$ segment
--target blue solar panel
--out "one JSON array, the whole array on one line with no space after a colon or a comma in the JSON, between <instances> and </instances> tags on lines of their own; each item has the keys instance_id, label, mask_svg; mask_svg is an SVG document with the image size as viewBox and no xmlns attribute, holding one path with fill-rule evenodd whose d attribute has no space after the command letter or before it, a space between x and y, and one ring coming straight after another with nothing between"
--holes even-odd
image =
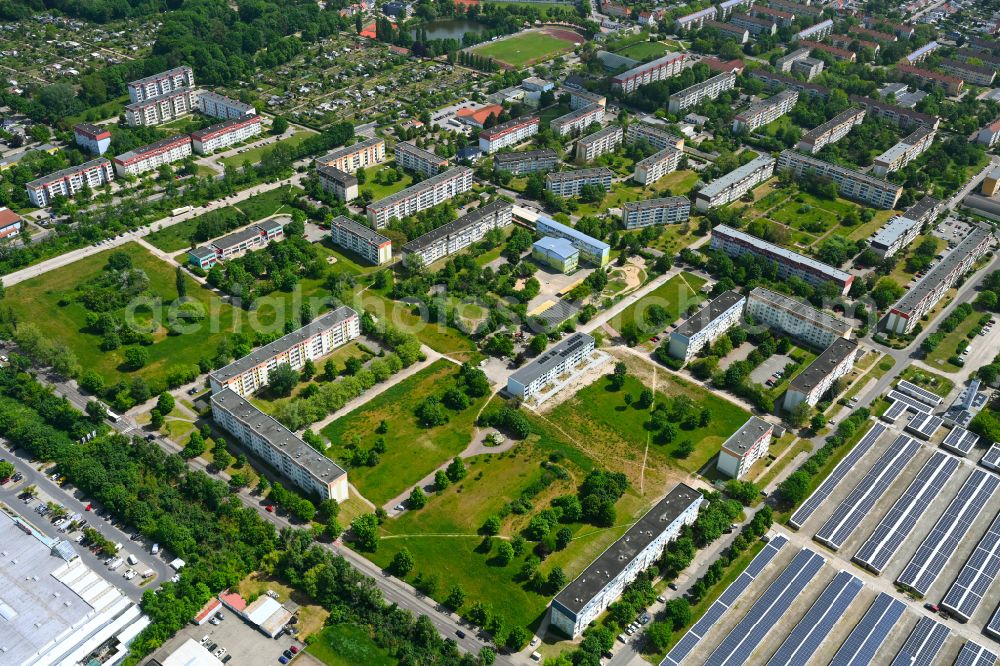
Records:
<instances>
[{"instance_id":1,"label":"blue solar panel","mask_svg":"<svg viewBox=\"0 0 1000 666\"><path fill-rule=\"evenodd\" d=\"M670 652L661 663L661 666L679 666L686 657L699 643L700 639L688 632L676 643Z\"/></svg>"},{"instance_id":2,"label":"blue solar panel","mask_svg":"<svg viewBox=\"0 0 1000 666\"><path fill-rule=\"evenodd\" d=\"M901 434L878 459L871 468L835 510L831 516L816 534L815 538L834 550L838 550L866 516L870 515L878 501L919 450L921 445L916 440Z\"/></svg>"},{"instance_id":3,"label":"blue solar panel","mask_svg":"<svg viewBox=\"0 0 1000 666\"><path fill-rule=\"evenodd\" d=\"M950 634L950 630L944 625L929 617L925 616L920 619L894 660L891 666L932 666L936 657Z\"/></svg>"},{"instance_id":4,"label":"blue solar panel","mask_svg":"<svg viewBox=\"0 0 1000 666\"><path fill-rule=\"evenodd\" d=\"M874 445L879 437L886 431L887 427L880 423L874 423L868 431L834 469L824 481L791 517L788 524L795 528L799 529L829 496L840 482L851 470L854 466Z\"/></svg>"},{"instance_id":5,"label":"blue solar panel","mask_svg":"<svg viewBox=\"0 0 1000 666\"><path fill-rule=\"evenodd\" d=\"M906 608L905 604L887 593L881 592L835 655L829 666L868 666L875 663L874 657L892 629L902 616Z\"/></svg>"},{"instance_id":6,"label":"blue solar panel","mask_svg":"<svg viewBox=\"0 0 1000 666\"><path fill-rule=\"evenodd\" d=\"M846 611L863 586L862 580L845 571L840 571L809 609L768 662L768 666L809 666L812 662L812 657Z\"/></svg>"},{"instance_id":7,"label":"blue solar panel","mask_svg":"<svg viewBox=\"0 0 1000 666\"><path fill-rule=\"evenodd\" d=\"M706 662L707 666L732 666L749 662L751 654L781 618L798 596L823 566L825 559L817 553L809 549L803 549L771 584L743 618L716 649Z\"/></svg>"},{"instance_id":8,"label":"blue solar panel","mask_svg":"<svg viewBox=\"0 0 1000 666\"><path fill-rule=\"evenodd\" d=\"M946 595L942 604L950 613L968 621L976 610L990 586L1000 571L1000 515L998 515L973 551Z\"/></svg>"},{"instance_id":9,"label":"blue solar panel","mask_svg":"<svg viewBox=\"0 0 1000 666\"><path fill-rule=\"evenodd\" d=\"M980 461L980 464L994 471L1000 471L1000 445L996 444L992 444Z\"/></svg>"},{"instance_id":10,"label":"blue solar panel","mask_svg":"<svg viewBox=\"0 0 1000 666\"><path fill-rule=\"evenodd\" d=\"M968 640L963 646L953 666L995 666L999 658L995 653L976 643Z\"/></svg>"},{"instance_id":11,"label":"blue solar panel","mask_svg":"<svg viewBox=\"0 0 1000 666\"><path fill-rule=\"evenodd\" d=\"M895 503L854 557L854 561L877 574L881 574L923 515L930 504L938 495L961 463L957 458L942 451L935 451L918 473L914 480Z\"/></svg>"}]
</instances>

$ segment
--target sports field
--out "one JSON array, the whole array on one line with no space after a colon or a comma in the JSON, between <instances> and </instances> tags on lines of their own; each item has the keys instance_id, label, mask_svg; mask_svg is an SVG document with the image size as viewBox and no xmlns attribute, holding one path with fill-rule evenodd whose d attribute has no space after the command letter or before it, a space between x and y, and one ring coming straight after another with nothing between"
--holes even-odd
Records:
<instances>
[{"instance_id":1,"label":"sports field","mask_svg":"<svg viewBox=\"0 0 1000 666\"><path fill-rule=\"evenodd\" d=\"M491 58L514 69L519 69L545 61L572 50L577 44L586 41L582 36L570 30L557 28L544 28L520 33L473 49L474 53Z\"/></svg>"}]
</instances>

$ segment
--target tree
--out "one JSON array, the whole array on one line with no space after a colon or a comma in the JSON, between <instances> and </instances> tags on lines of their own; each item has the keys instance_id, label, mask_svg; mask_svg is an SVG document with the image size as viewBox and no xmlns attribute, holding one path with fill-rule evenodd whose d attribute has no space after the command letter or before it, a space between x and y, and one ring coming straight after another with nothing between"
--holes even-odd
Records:
<instances>
[{"instance_id":1,"label":"tree","mask_svg":"<svg viewBox=\"0 0 1000 666\"><path fill-rule=\"evenodd\" d=\"M412 490L407 501L407 505L410 509L417 510L422 509L427 504L427 496L419 486L415 486Z\"/></svg>"},{"instance_id":2,"label":"tree","mask_svg":"<svg viewBox=\"0 0 1000 666\"><path fill-rule=\"evenodd\" d=\"M281 116L275 116L272 122L271 133L275 135L280 135L286 132L289 126L288 120Z\"/></svg>"},{"instance_id":3,"label":"tree","mask_svg":"<svg viewBox=\"0 0 1000 666\"><path fill-rule=\"evenodd\" d=\"M610 378L611 387L615 390L620 390L624 387L627 374L627 367L624 362L619 361L615 365L614 370Z\"/></svg>"},{"instance_id":4,"label":"tree","mask_svg":"<svg viewBox=\"0 0 1000 666\"><path fill-rule=\"evenodd\" d=\"M658 621L651 624L645 631L646 636L659 652L664 652L669 645L672 637L673 630L671 623Z\"/></svg>"},{"instance_id":5,"label":"tree","mask_svg":"<svg viewBox=\"0 0 1000 666\"><path fill-rule=\"evenodd\" d=\"M457 482L465 478L467 474L467 470L464 463L460 457L455 457L446 469L446 473L449 479L453 482Z\"/></svg>"},{"instance_id":6,"label":"tree","mask_svg":"<svg viewBox=\"0 0 1000 666\"><path fill-rule=\"evenodd\" d=\"M496 652L491 647L485 646L480 649L478 657L479 657L479 666L493 666L496 659Z\"/></svg>"},{"instance_id":7,"label":"tree","mask_svg":"<svg viewBox=\"0 0 1000 666\"><path fill-rule=\"evenodd\" d=\"M415 564L414 559L408 548L404 547L394 555L389 568L392 573L399 577L405 577L413 568Z\"/></svg>"},{"instance_id":8,"label":"tree","mask_svg":"<svg viewBox=\"0 0 1000 666\"><path fill-rule=\"evenodd\" d=\"M822 413L818 413L813 415L810 421L810 429L814 432L819 432L826 424L826 417Z\"/></svg>"},{"instance_id":9,"label":"tree","mask_svg":"<svg viewBox=\"0 0 1000 666\"><path fill-rule=\"evenodd\" d=\"M289 396L299 380L299 373L294 370L287 362L279 365L269 372L268 377L270 390L279 396Z\"/></svg>"},{"instance_id":10,"label":"tree","mask_svg":"<svg viewBox=\"0 0 1000 666\"><path fill-rule=\"evenodd\" d=\"M15 468L13 464L9 462L5 461L0 461L0 481L5 480L10 477L15 473Z\"/></svg>"},{"instance_id":11,"label":"tree","mask_svg":"<svg viewBox=\"0 0 1000 666\"><path fill-rule=\"evenodd\" d=\"M572 539L572 531L567 527L562 527L556 534L556 547L559 551L565 549Z\"/></svg>"},{"instance_id":12,"label":"tree","mask_svg":"<svg viewBox=\"0 0 1000 666\"><path fill-rule=\"evenodd\" d=\"M480 531L484 534L489 535L495 535L499 533L501 528L501 519L496 516L490 516L485 521Z\"/></svg>"},{"instance_id":13,"label":"tree","mask_svg":"<svg viewBox=\"0 0 1000 666\"><path fill-rule=\"evenodd\" d=\"M509 565L514 558L515 554L512 545L507 541L501 541L498 546L497 551L497 560L500 565L505 567Z\"/></svg>"},{"instance_id":14,"label":"tree","mask_svg":"<svg viewBox=\"0 0 1000 666\"><path fill-rule=\"evenodd\" d=\"M377 516L373 513L369 514L364 514L355 518L351 524L351 530L358 542L360 548L365 551L372 552L376 552L378 545L378 534L379 524Z\"/></svg>"},{"instance_id":15,"label":"tree","mask_svg":"<svg viewBox=\"0 0 1000 666\"><path fill-rule=\"evenodd\" d=\"M97 423L102 422L107 416L107 411L104 405L98 401L92 400L87 403L85 410L92 422Z\"/></svg>"},{"instance_id":16,"label":"tree","mask_svg":"<svg viewBox=\"0 0 1000 666\"><path fill-rule=\"evenodd\" d=\"M169 414L175 408L175 398L168 392L164 392L159 395L156 409L163 415Z\"/></svg>"},{"instance_id":17,"label":"tree","mask_svg":"<svg viewBox=\"0 0 1000 666\"><path fill-rule=\"evenodd\" d=\"M810 477L808 473L802 470L798 470L792 474L779 484L778 491L782 499L788 504L793 506L799 503L805 499L809 491L810 481Z\"/></svg>"},{"instance_id":18,"label":"tree","mask_svg":"<svg viewBox=\"0 0 1000 666\"><path fill-rule=\"evenodd\" d=\"M316 368L314 363L311 359L307 359L303 366L301 373L301 377L303 381L308 381L312 379L316 372Z\"/></svg>"},{"instance_id":19,"label":"tree","mask_svg":"<svg viewBox=\"0 0 1000 666\"><path fill-rule=\"evenodd\" d=\"M547 584L550 590L555 591L561 590L567 584L567 579L565 574L561 567L555 566L549 573L547 579Z\"/></svg>"},{"instance_id":20,"label":"tree","mask_svg":"<svg viewBox=\"0 0 1000 666\"><path fill-rule=\"evenodd\" d=\"M466 595L463 589L460 585L456 584L449 589L449 592L444 602L447 607L456 612L464 603Z\"/></svg>"},{"instance_id":21,"label":"tree","mask_svg":"<svg viewBox=\"0 0 1000 666\"><path fill-rule=\"evenodd\" d=\"M787 420L794 427L802 427L809 420L812 410L808 403L802 402L794 406L788 413Z\"/></svg>"},{"instance_id":22,"label":"tree","mask_svg":"<svg viewBox=\"0 0 1000 666\"><path fill-rule=\"evenodd\" d=\"M529 348L532 354L537 356L544 352L548 344L548 337L543 334L538 334L532 338Z\"/></svg>"},{"instance_id":23,"label":"tree","mask_svg":"<svg viewBox=\"0 0 1000 666\"><path fill-rule=\"evenodd\" d=\"M759 497L760 488L752 482L732 479L725 483L726 494L735 499L744 505L748 506Z\"/></svg>"},{"instance_id":24,"label":"tree","mask_svg":"<svg viewBox=\"0 0 1000 666\"><path fill-rule=\"evenodd\" d=\"M161 429L164 423L164 418L162 412L158 409L153 408L150 413L150 426L155 430Z\"/></svg>"},{"instance_id":25,"label":"tree","mask_svg":"<svg viewBox=\"0 0 1000 666\"><path fill-rule=\"evenodd\" d=\"M435 481L434 479L435 490L438 492L443 492L448 486L450 482L445 471L443 470L438 470L435 474Z\"/></svg>"},{"instance_id":26,"label":"tree","mask_svg":"<svg viewBox=\"0 0 1000 666\"><path fill-rule=\"evenodd\" d=\"M188 442L182 451L182 456L189 459L200 456L206 449L206 444L200 432L194 430L191 434Z\"/></svg>"},{"instance_id":27,"label":"tree","mask_svg":"<svg viewBox=\"0 0 1000 666\"><path fill-rule=\"evenodd\" d=\"M689 602L684 597L670 599L665 606L664 613L666 622L670 623L674 631L680 630L691 622L693 616Z\"/></svg>"},{"instance_id":28,"label":"tree","mask_svg":"<svg viewBox=\"0 0 1000 666\"><path fill-rule=\"evenodd\" d=\"M144 367L148 361L148 353L143 347L130 347L125 350L125 365L131 370L138 370Z\"/></svg>"}]
</instances>

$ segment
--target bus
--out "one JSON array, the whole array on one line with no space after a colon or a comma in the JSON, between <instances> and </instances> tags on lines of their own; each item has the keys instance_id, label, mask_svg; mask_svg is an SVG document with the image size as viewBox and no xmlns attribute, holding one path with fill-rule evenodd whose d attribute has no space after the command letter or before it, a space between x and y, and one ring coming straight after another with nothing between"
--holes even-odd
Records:
<instances>
[{"instance_id":1,"label":"bus","mask_svg":"<svg viewBox=\"0 0 1000 666\"><path fill-rule=\"evenodd\" d=\"M172 210L172 216L176 216L181 215L190 211L194 208L190 205L186 205Z\"/></svg>"}]
</instances>

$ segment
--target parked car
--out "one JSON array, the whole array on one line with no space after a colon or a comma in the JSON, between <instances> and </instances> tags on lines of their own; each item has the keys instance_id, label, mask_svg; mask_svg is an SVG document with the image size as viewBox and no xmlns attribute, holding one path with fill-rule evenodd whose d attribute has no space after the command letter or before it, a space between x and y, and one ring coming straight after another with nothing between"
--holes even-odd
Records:
<instances>
[{"instance_id":1,"label":"parked car","mask_svg":"<svg viewBox=\"0 0 1000 666\"><path fill-rule=\"evenodd\" d=\"M940 609L939 609L938 605L929 602L924 604L924 608L932 612L937 613L938 613Z\"/></svg>"}]
</instances>

